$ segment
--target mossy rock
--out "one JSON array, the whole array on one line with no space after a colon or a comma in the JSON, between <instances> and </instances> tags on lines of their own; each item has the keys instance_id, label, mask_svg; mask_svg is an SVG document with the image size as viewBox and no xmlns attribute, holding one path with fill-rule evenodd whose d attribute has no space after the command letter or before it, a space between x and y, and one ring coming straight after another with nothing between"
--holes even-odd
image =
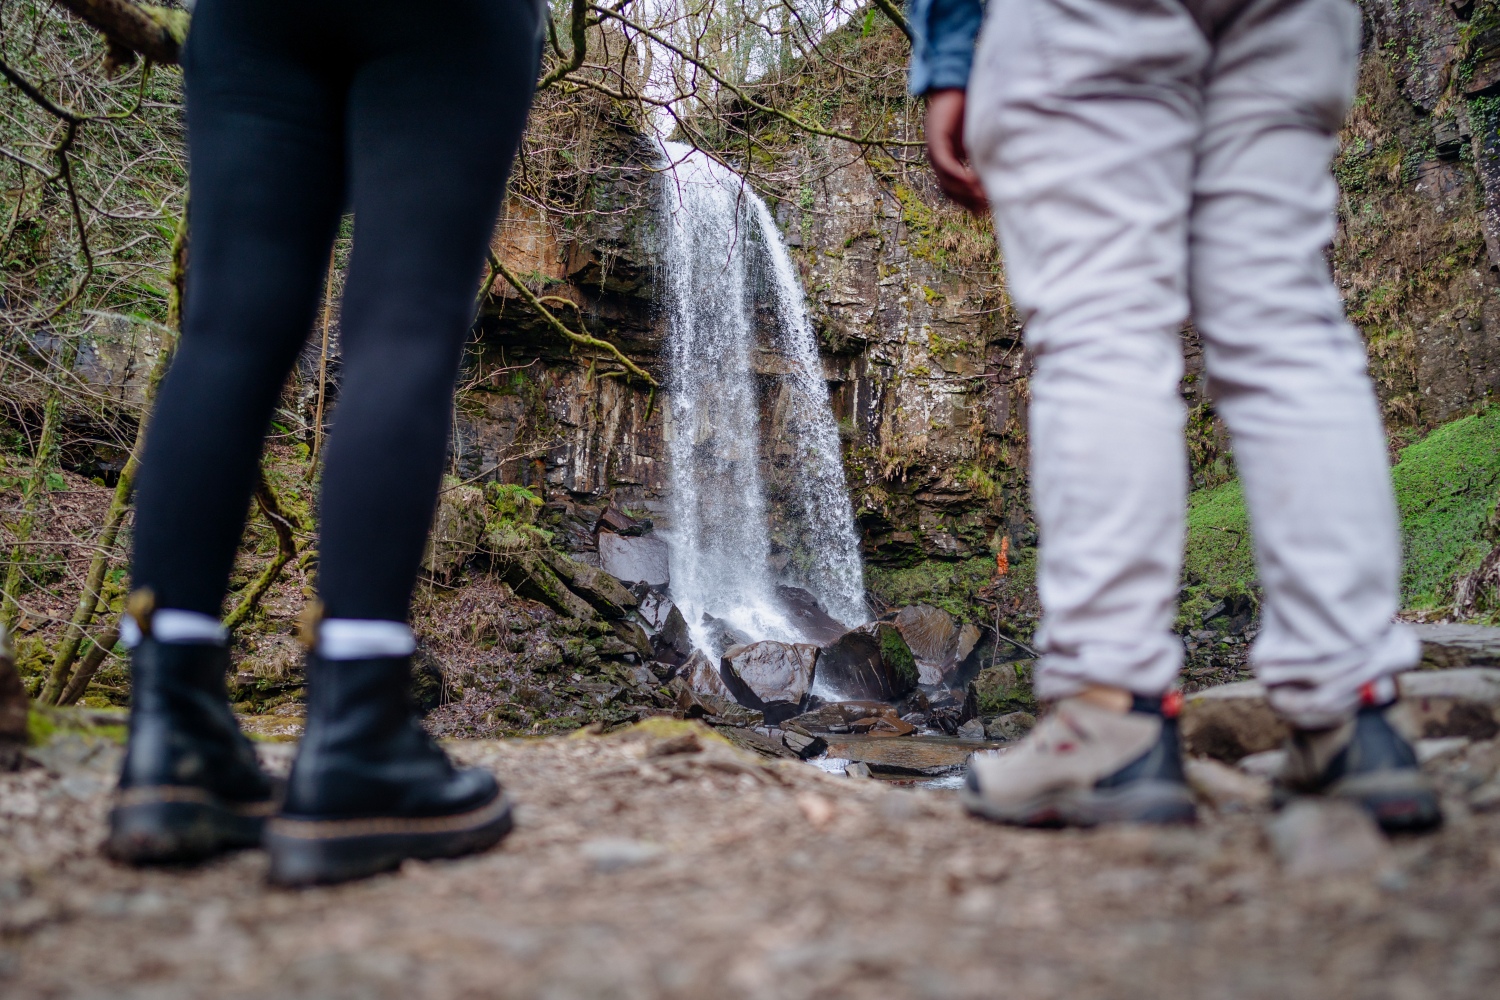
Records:
<instances>
[{"instance_id":1,"label":"mossy rock","mask_svg":"<svg viewBox=\"0 0 1500 1000\"><path fill-rule=\"evenodd\" d=\"M981 716L1003 715L1013 712L1025 712L1036 714L1039 710L1032 686L1034 660L1020 660L986 668L980 672L974 683L978 699L978 709Z\"/></svg>"}]
</instances>

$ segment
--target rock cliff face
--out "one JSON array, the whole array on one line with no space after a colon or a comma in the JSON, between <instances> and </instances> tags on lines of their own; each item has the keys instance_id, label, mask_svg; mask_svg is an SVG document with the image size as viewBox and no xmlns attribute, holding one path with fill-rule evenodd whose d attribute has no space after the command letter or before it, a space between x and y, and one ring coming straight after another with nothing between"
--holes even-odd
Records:
<instances>
[{"instance_id":1,"label":"rock cliff face","mask_svg":"<svg viewBox=\"0 0 1500 1000\"><path fill-rule=\"evenodd\" d=\"M924 183L847 143L811 137L783 143L757 179L798 261L818 332L868 562L878 569L992 558L1004 538L1015 553L1033 544L1025 493L1026 362L987 225L966 221ZM1369 340L1372 366L1394 441L1405 441L1493 396L1500 380L1500 105L1500 17L1493 2L1468 7L1439 0L1365 0L1366 38L1359 99L1346 126L1335 166L1343 194L1332 264L1350 313ZM652 392L626 384L603 354L571 350L503 283L485 303L482 333L458 418L455 472L525 484L545 494L553 524L576 535L575 549L589 549L587 527L608 501L664 522L664 416ZM516 201L495 251L568 321L612 341L669 386L671 374L662 367L665 320L656 306L655 245L659 183L648 144L623 140L618 168L594 176L580 217L546 218ZM1197 484L1212 485L1231 475L1226 443L1202 387L1201 354L1191 330L1185 332L1191 452ZM789 463L776 355L761 351L763 471L773 498ZM782 559L793 543L780 536Z\"/></svg>"}]
</instances>

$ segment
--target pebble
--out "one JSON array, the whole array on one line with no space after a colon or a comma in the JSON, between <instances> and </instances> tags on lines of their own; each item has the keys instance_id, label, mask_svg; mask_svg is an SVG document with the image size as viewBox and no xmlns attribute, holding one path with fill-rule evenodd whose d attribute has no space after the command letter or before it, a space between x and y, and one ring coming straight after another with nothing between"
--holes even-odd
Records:
<instances>
[{"instance_id":1,"label":"pebble","mask_svg":"<svg viewBox=\"0 0 1500 1000\"><path fill-rule=\"evenodd\" d=\"M972 719L958 727L957 735L960 739L980 741L986 738L985 726L979 719Z\"/></svg>"},{"instance_id":2,"label":"pebble","mask_svg":"<svg viewBox=\"0 0 1500 1000\"><path fill-rule=\"evenodd\" d=\"M580 852L591 862L596 871L606 874L652 862L664 854L664 848L657 844L626 838L598 838L583 842Z\"/></svg>"}]
</instances>

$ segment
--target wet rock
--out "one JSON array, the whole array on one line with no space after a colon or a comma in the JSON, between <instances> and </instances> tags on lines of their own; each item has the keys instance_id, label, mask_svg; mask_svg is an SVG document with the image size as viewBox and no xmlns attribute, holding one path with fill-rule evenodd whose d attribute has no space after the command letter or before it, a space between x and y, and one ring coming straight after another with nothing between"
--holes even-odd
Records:
<instances>
[{"instance_id":1,"label":"wet rock","mask_svg":"<svg viewBox=\"0 0 1500 1000\"><path fill-rule=\"evenodd\" d=\"M964 692L946 691L931 699L931 708L928 714L929 724L951 735L956 735L960 727L978 717L979 713L979 699L976 685L971 683Z\"/></svg>"},{"instance_id":2,"label":"wet rock","mask_svg":"<svg viewBox=\"0 0 1500 1000\"><path fill-rule=\"evenodd\" d=\"M785 728L782 732L783 744L800 758L805 760L822 755L827 752L827 742L822 737L810 733L804 730L800 731L793 728Z\"/></svg>"},{"instance_id":3,"label":"wet rock","mask_svg":"<svg viewBox=\"0 0 1500 1000\"><path fill-rule=\"evenodd\" d=\"M986 730L982 722L978 719L970 719L959 726L956 734L960 739L971 740L984 740L986 736Z\"/></svg>"},{"instance_id":4,"label":"wet rock","mask_svg":"<svg viewBox=\"0 0 1500 1000\"><path fill-rule=\"evenodd\" d=\"M569 553L593 553L597 557L597 546L595 535L600 515L600 508L566 501L554 501L544 504L538 520L554 532L554 542Z\"/></svg>"},{"instance_id":5,"label":"wet rock","mask_svg":"<svg viewBox=\"0 0 1500 1000\"><path fill-rule=\"evenodd\" d=\"M894 737L876 738L857 736L829 736L828 741L828 756L863 762L875 773L892 777L934 777L963 772L970 754L988 745L970 740L947 739L940 737Z\"/></svg>"},{"instance_id":6,"label":"wet rock","mask_svg":"<svg viewBox=\"0 0 1500 1000\"><path fill-rule=\"evenodd\" d=\"M702 651L694 651L680 669L679 674L695 693L733 702L734 697L730 689L723 679L720 668Z\"/></svg>"},{"instance_id":7,"label":"wet rock","mask_svg":"<svg viewBox=\"0 0 1500 1000\"><path fill-rule=\"evenodd\" d=\"M612 503L600 515L599 526L623 537L639 537L650 531L653 526L651 519L635 519Z\"/></svg>"},{"instance_id":8,"label":"wet rock","mask_svg":"<svg viewBox=\"0 0 1500 1000\"><path fill-rule=\"evenodd\" d=\"M1189 785L1201 798L1216 808L1223 810L1258 810L1269 806L1271 798L1271 785L1267 779L1246 774L1212 758L1190 757L1184 761L1185 775Z\"/></svg>"},{"instance_id":9,"label":"wet rock","mask_svg":"<svg viewBox=\"0 0 1500 1000\"><path fill-rule=\"evenodd\" d=\"M847 765L845 771L846 777L858 779L868 779L873 776L871 768L865 762L855 761Z\"/></svg>"},{"instance_id":10,"label":"wet rock","mask_svg":"<svg viewBox=\"0 0 1500 1000\"><path fill-rule=\"evenodd\" d=\"M844 698L892 701L899 699L916 687L918 676L915 659L898 629L886 622L873 622L846 633L833 643L823 648L818 667L820 682Z\"/></svg>"},{"instance_id":11,"label":"wet rock","mask_svg":"<svg viewBox=\"0 0 1500 1000\"><path fill-rule=\"evenodd\" d=\"M979 629L969 624L965 636L968 648L959 651L961 630L958 622L947 611L929 606L917 605L903 608L896 614L892 622L908 645L916 662L920 683L926 685L939 685L944 683L955 665L971 652L979 637Z\"/></svg>"},{"instance_id":12,"label":"wet rock","mask_svg":"<svg viewBox=\"0 0 1500 1000\"><path fill-rule=\"evenodd\" d=\"M476 554L485 530L485 503L483 490L477 487L464 485L447 488L441 493L422 567L431 575L447 580Z\"/></svg>"},{"instance_id":13,"label":"wet rock","mask_svg":"<svg viewBox=\"0 0 1500 1000\"><path fill-rule=\"evenodd\" d=\"M681 665L693 655L694 650L689 628L679 609L673 606L667 614L664 622L656 635L652 637L652 647L656 660L674 665Z\"/></svg>"},{"instance_id":14,"label":"wet rock","mask_svg":"<svg viewBox=\"0 0 1500 1000\"><path fill-rule=\"evenodd\" d=\"M1035 716L1027 712L1013 712L992 718L985 726L986 736L992 740L1013 741L1022 739L1036 724Z\"/></svg>"},{"instance_id":15,"label":"wet rock","mask_svg":"<svg viewBox=\"0 0 1500 1000\"><path fill-rule=\"evenodd\" d=\"M542 555L548 565L571 590L586 601L603 616L610 619L621 619L640 602L621 582L608 572L575 560L554 550L545 550Z\"/></svg>"},{"instance_id":16,"label":"wet rock","mask_svg":"<svg viewBox=\"0 0 1500 1000\"><path fill-rule=\"evenodd\" d=\"M634 537L621 535L611 531L599 531L597 538L600 568L622 581L639 582L654 586L665 586L669 583L668 550L665 540L653 535Z\"/></svg>"},{"instance_id":17,"label":"wet rock","mask_svg":"<svg viewBox=\"0 0 1500 1000\"><path fill-rule=\"evenodd\" d=\"M707 631L711 655L720 658L730 647L750 644L752 640L749 636L734 627L726 621L715 617L705 612L699 622Z\"/></svg>"},{"instance_id":18,"label":"wet rock","mask_svg":"<svg viewBox=\"0 0 1500 1000\"><path fill-rule=\"evenodd\" d=\"M847 734L852 732L855 724L867 719L887 719L893 722L900 721L895 708L887 703L866 701L829 703L791 719L785 724L816 733Z\"/></svg>"},{"instance_id":19,"label":"wet rock","mask_svg":"<svg viewBox=\"0 0 1500 1000\"><path fill-rule=\"evenodd\" d=\"M720 674L737 702L764 712L769 721L776 722L799 714L812 684L819 649L809 644L790 644L767 640L733 647L726 650L720 662Z\"/></svg>"},{"instance_id":20,"label":"wet rock","mask_svg":"<svg viewBox=\"0 0 1500 1000\"><path fill-rule=\"evenodd\" d=\"M835 641L847 630L845 626L830 616L812 593L800 587L778 586L775 591L788 616L795 624L807 641L820 646Z\"/></svg>"},{"instance_id":21,"label":"wet rock","mask_svg":"<svg viewBox=\"0 0 1500 1000\"><path fill-rule=\"evenodd\" d=\"M1384 858L1387 843L1366 811L1350 803L1328 799L1308 799L1293 802L1266 826L1274 853L1289 875L1305 877L1356 873L1372 871Z\"/></svg>"},{"instance_id":22,"label":"wet rock","mask_svg":"<svg viewBox=\"0 0 1500 1000\"><path fill-rule=\"evenodd\" d=\"M653 635L663 627L670 613L676 607L659 588L637 582L631 590L639 602L635 612L649 635Z\"/></svg>"},{"instance_id":23,"label":"wet rock","mask_svg":"<svg viewBox=\"0 0 1500 1000\"><path fill-rule=\"evenodd\" d=\"M916 732L916 726L910 722L888 714L857 719L849 725L849 730L856 734L865 734L873 736L907 736Z\"/></svg>"}]
</instances>

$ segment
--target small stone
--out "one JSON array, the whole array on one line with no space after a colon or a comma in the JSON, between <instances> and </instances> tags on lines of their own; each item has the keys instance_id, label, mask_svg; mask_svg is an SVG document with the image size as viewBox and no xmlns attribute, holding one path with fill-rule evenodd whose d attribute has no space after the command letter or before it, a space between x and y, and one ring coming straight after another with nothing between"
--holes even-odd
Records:
<instances>
[{"instance_id":1,"label":"small stone","mask_svg":"<svg viewBox=\"0 0 1500 1000\"><path fill-rule=\"evenodd\" d=\"M827 825L833 818L835 813L834 804L824 796L809 792L798 795L796 799L796 803L810 824L814 827L820 829Z\"/></svg>"},{"instance_id":2,"label":"small stone","mask_svg":"<svg viewBox=\"0 0 1500 1000\"><path fill-rule=\"evenodd\" d=\"M1036 724L1036 717L1029 712L1019 711L995 717L984 727L986 736L992 740L1011 741L1022 739Z\"/></svg>"},{"instance_id":3,"label":"small stone","mask_svg":"<svg viewBox=\"0 0 1500 1000\"><path fill-rule=\"evenodd\" d=\"M1282 749L1273 749L1249 755L1240 759L1235 766L1248 775L1272 779L1282 772L1286 761L1286 751Z\"/></svg>"},{"instance_id":4,"label":"small stone","mask_svg":"<svg viewBox=\"0 0 1500 1000\"><path fill-rule=\"evenodd\" d=\"M1386 841L1367 812L1354 804L1335 800L1308 800L1294 801L1267 825L1273 851L1289 875L1298 876L1333 875L1372 871L1379 865L1386 852Z\"/></svg>"},{"instance_id":5,"label":"small stone","mask_svg":"<svg viewBox=\"0 0 1500 1000\"><path fill-rule=\"evenodd\" d=\"M1269 805L1271 798L1271 783L1263 777L1251 776L1213 759L1192 757L1185 760L1184 769L1188 783L1195 793L1215 807L1224 810L1259 810Z\"/></svg>"},{"instance_id":6,"label":"small stone","mask_svg":"<svg viewBox=\"0 0 1500 1000\"><path fill-rule=\"evenodd\" d=\"M606 874L648 863L655 860L665 852L660 845L627 838L599 838L584 842L580 851L598 872Z\"/></svg>"},{"instance_id":7,"label":"small stone","mask_svg":"<svg viewBox=\"0 0 1500 1000\"><path fill-rule=\"evenodd\" d=\"M867 779L872 777L872 773L869 765L861 761L856 761L849 764L845 770L845 776L853 778Z\"/></svg>"},{"instance_id":8,"label":"small stone","mask_svg":"<svg viewBox=\"0 0 1500 1000\"><path fill-rule=\"evenodd\" d=\"M957 735L960 739L971 740L984 740L986 736L985 726L979 719L971 719L958 727Z\"/></svg>"}]
</instances>

